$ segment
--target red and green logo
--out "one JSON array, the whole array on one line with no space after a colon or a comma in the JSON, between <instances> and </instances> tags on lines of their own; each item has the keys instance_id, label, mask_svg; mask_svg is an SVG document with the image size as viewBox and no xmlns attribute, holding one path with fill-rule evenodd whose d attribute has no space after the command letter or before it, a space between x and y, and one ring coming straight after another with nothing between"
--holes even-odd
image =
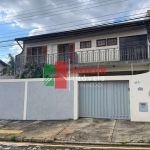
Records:
<instances>
[{"instance_id":1,"label":"red and green logo","mask_svg":"<svg viewBox=\"0 0 150 150\"><path fill-rule=\"evenodd\" d=\"M66 62L62 61L64 62L62 62L58 61L60 62L55 62L55 64L45 64L44 67L44 85L47 86L54 86L56 88L66 88L67 86L67 66Z\"/></svg>"}]
</instances>

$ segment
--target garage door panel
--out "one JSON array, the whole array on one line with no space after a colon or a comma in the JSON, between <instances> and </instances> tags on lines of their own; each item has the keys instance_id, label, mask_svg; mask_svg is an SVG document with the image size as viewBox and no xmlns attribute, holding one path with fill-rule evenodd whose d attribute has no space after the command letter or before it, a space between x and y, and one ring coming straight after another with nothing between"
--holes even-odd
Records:
<instances>
[{"instance_id":1,"label":"garage door panel","mask_svg":"<svg viewBox=\"0 0 150 150\"><path fill-rule=\"evenodd\" d=\"M125 119L129 119L130 118L129 103L129 90L128 92L129 85L128 81L118 81L116 82L80 82L79 85L79 116L81 117L85 117L104 118Z\"/></svg>"}]
</instances>

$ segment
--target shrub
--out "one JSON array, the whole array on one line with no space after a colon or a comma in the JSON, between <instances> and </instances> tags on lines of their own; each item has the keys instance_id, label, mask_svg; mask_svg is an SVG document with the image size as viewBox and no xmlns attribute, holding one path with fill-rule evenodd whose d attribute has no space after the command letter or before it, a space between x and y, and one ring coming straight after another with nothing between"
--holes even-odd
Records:
<instances>
[{"instance_id":1,"label":"shrub","mask_svg":"<svg viewBox=\"0 0 150 150\"><path fill-rule=\"evenodd\" d=\"M19 70L17 75L16 78L22 78L20 79L27 78L43 78L43 65L45 64L38 64L34 63L36 64L26 64L23 69Z\"/></svg>"}]
</instances>

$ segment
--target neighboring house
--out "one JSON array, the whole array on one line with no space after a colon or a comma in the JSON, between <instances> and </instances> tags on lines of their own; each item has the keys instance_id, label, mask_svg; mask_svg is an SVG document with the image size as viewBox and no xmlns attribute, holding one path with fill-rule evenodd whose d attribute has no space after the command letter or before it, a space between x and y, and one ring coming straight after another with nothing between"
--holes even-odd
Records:
<instances>
[{"instance_id":1,"label":"neighboring house","mask_svg":"<svg viewBox=\"0 0 150 150\"><path fill-rule=\"evenodd\" d=\"M106 75L127 75L144 73L150 71L150 52L149 54L150 46L150 19L147 12L146 18L142 20L130 21L126 22L95 26L91 27L73 30L39 35L35 36L25 37L15 39L19 44L19 40L23 42L23 46L21 54L16 56L17 68L21 68L27 63L34 63L32 62L41 63L45 63L52 64L56 61L66 61L68 64L69 60L72 66L106 66ZM86 73L83 75L87 76L90 74ZM97 75L96 73L92 75ZM82 74L78 74L79 76Z\"/></svg>"},{"instance_id":2,"label":"neighboring house","mask_svg":"<svg viewBox=\"0 0 150 150\"><path fill-rule=\"evenodd\" d=\"M0 60L0 77L3 73L3 67L4 69L7 65L4 61Z\"/></svg>"}]
</instances>

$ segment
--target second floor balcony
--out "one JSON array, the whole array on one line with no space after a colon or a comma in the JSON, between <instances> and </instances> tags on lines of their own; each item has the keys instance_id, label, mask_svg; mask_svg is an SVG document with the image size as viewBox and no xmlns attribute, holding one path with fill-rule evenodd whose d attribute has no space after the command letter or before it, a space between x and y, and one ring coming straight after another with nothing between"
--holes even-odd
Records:
<instances>
[{"instance_id":1,"label":"second floor balcony","mask_svg":"<svg viewBox=\"0 0 150 150\"><path fill-rule=\"evenodd\" d=\"M44 55L40 55L22 56L17 56L16 59L16 66L19 67L23 67L25 64L30 63L30 64L35 63L39 64L44 63L49 64L53 64L57 61L64 61L73 65L91 63L111 62L118 61L140 60L148 59L149 57L149 50L148 46L135 46L133 47L127 47L104 49L94 50L80 51L76 51L72 53L66 52L68 53L56 53Z\"/></svg>"}]
</instances>

